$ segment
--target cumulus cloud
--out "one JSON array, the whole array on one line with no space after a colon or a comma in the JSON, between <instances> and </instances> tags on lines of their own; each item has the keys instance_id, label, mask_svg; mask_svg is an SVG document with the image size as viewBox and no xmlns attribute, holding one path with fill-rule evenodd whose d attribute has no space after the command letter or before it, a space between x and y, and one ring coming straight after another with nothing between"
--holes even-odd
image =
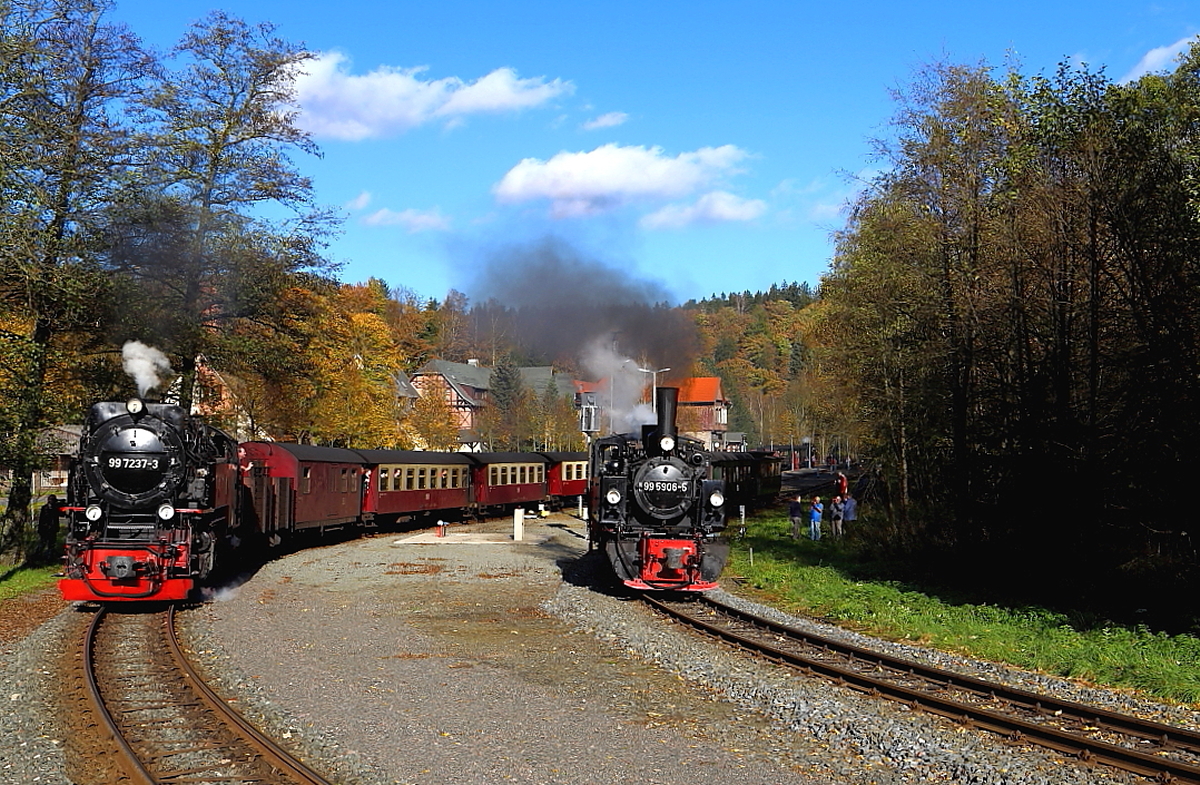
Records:
<instances>
[{"instance_id":1,"label":"cumulus cloud","mask_svg":"<svg viewBox=\"0 0 1200 785\"><path fill-rule=\"evenodd\" d=\"M582 124L583 130L594 130L604 128L615 127L624 124L628 119L628 114L623 112L614 111L599 116Z\"/></svg>"},{"instance_id":2,"label":"cumulus cloud","mask_svg":"<svg viewBox=\"0 0 1200 785\"><path fill-rule=\"evenodd\" d=\"M690 205L668 205L653 213L643 217L640 223L646 229L666 229L679 228L698 223L709 224L740 221L751 221L762 215L766 210L767 205L764 201L755 199L745 199L724 191L713 191L702 196Z\"/></svg>"},{"instance_id":3,"label":"cumulus cloud","mask_svg":"<svg viewBox=\"0 0 1200 785\"><path fill-rule=\"evenodd\" d=\"M1120 81L1120 83L1132 82L1147 74L1164 71L1170 71L1174 69L1180 55L1184 53L1195 40L1197 36L1189 36L1179 40L1172 44L1150 50Z\"/></svg>"},{"instance_id":4,"label":"cumulus cloud","mask_svg":"<svg viewBox=\"0 0 1200 785\"><path fill-rule=\"evenodd\" d=\"M296 81L297 101L301 108L300 125L315 136L352 141L394 135L431 122L459 123L472 114L512 111L538 106L575 90L571 82L558 79L547 81L545 77L522 79L511 68L500 68L471 82L454 77L433 80L420 78L427 67L401 68L382 66L364 75L351 74L349 60L341 53L328 51L309 63Z\"/></svg>"},{"instance_id":5,"label":"cumulus cloud","mask_svg":"<svg viewBox=\"0 0 1200 785\"><path fill-rule=\"evenodd\" d=\"M369 226L400 226L404 228L410 233L416 233L424 231L441 231L448 230L451 224L450 219L442 214L438 209L423 211L410 208L397 212L385 208L376 211L362 219L362 223Z\"/></svg>"},{"instance_id":6,"label":"cumulus cloud","mask_svg":"<svg viewBox=\"0 0 1200 785\"><path fill-rule=\"evenodd\" d=\"M372 196L369 191L364 191L343 206L348 210L353 211L362 210L370 204Z\"/></svg>"},{"instance_id":7,"label":"cumulus cloud","mask_svg":"<svg viewBox=\"0 0 1200 785\"><path fill-rule=\"evenodd\" d=\"M670 157L660 148L608 144L587 152L562 152L545 161L532 158L524 159L509 171L493 188L494 195L501 203L516 203L543 199L550 200L554 217L591 215L635 201L679 198L703 189L721 178L738 172L737 166L748 154L735 146L708 147Z\"/></svg>"}]
</instances>

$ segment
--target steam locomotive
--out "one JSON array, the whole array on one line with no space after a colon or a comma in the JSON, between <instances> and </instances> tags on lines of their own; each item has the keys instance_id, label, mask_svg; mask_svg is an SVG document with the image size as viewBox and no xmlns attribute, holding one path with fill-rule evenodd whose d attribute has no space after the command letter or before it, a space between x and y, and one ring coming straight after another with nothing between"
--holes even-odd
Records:
<instances>
[{"instance_id":1,"label":"steam locomotive","mask_svg":"<svg viewBox=\"0 0 1200 785\"><path fill-rule=\"evenodd\" d=\"M701 441L679 436L676 429L677 388L661 387L656 390L657 424L643 426L640 434L611 435L593 441L589 463L589 542L602 550L618 579L626 586L640 590L704 591L714 588L729 556L729 545L722 535L726 522L724 481L712 477L713 458Z\"/></svg>"},{"instance_id":2,"label":"steam locomotive","mask_svg":"<svg viewBox=\"0 0 1200 785\"><path fill-rule=\"evenodd\" d=\"M205 578L217 562L217 551L237 522L239 507L238 445L231 436L194 418L178 406L132 399L126 402L105 402L93 404L83 430L78 457L69 481L66 507L68 523L64 577L58 584L65 600L185 600L197 581Z\"/></svg>"}]
</instances>

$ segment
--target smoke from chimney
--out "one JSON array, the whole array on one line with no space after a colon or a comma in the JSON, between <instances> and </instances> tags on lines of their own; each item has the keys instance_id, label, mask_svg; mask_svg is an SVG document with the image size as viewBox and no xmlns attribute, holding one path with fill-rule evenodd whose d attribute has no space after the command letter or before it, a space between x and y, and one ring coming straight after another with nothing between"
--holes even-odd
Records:
<instances>
[{"instance_id":1,"label":"smoke from chimney","mask_svg":"<svg viewBox=\"0 0 1200 785\"><path fill-rule=\"evenodd\" d=\"M159 373L171 373L170 360L159 350L137 341L128 341L122 348L123 370L132 377L138 389L138 395L143 398L148 391L159 387L160 383Z\"/></svg>"},{"instance_id":2,"label":"smoke from chimney","mask_svg":"<svg viewBox=\"0 0 1200 785\"><path fill-rule=\"evenodd\" d=\"M644 367L671 367L684 376L698 353L698 336L693 320L670 305L672 297L663 283L639 278L633 274L584 255L561 238L547 237L534 243L508 245L487 255L467 290L475 308L498 306L506 309L498 337L561 366L574 365L591 373L593 382L614 376L627 359L635 370L637 362L653 364ZM644 375L630 369L631 385L639 390L651 383ZM622 385L618 381L613 392L619 395Z\"/></svg>"}]
</instances>

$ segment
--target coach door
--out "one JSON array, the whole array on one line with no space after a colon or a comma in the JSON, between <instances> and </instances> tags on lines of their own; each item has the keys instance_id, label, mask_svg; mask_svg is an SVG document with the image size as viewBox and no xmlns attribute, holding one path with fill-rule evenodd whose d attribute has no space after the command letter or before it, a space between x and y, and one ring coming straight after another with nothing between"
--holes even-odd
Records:
<instances>
[{"instance_id":1,"label":"coach door","mask_svg":"<svg viewBox=\"0 0 1200 785\"><path fill-rule=\"evenodd\" d=\"M293 496L290 478L282 477L271 477L267 466L254 465L250 469L250 479L249 486L252 508L252 526L264 534L290 529L290 525Z\"/></svg>"}]
</instances>

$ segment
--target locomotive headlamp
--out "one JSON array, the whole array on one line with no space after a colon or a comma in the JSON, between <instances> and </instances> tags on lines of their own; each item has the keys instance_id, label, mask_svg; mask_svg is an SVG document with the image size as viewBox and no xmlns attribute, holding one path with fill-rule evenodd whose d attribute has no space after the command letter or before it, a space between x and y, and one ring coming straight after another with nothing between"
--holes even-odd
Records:
<instances>
[{"instance_id":1,"label":"locomotive headlamp","mask_svg":"<svg viewBox=\"0 0 1200 785\"><path fill-rule=\"evenodd\" d=\"M97 505L92 504L86 508L84 514L88 521L95 522L101 518L102 514L101 508Z\"/></svg>"},{"instance_id":2,"label":"locomotive headlamp","mask_svg":"<svg viewBox=\"0 0 1200 785\"><path fill-rule=\"evenodd\" d=\"M661 438L659 444L660 449L665 453L672 451L675 447L676 443L674 437L668 435Z\"/></svg>"},{"instance_id":3,"label":"locomotive headlamp","mask_svg":"<svg viewBox=\"0 0 1200 785\"><path fill-rule=\"evenodd\" d=\"M620 491L615 488L611 488L606 495L606 501L611 505L616 505L620 502L622 497Z\"/></svg>"},{"instance_id":4,"label":"locomotive headlamp","mask_svg":"<svg viewBox=\"0 0 1200 785\"><path fill-rule=\"evenodd\" d=\"M171 520L175 514L175 510L170 504L162 504L157 509L157 514L159 519L165 521Z\"/></svg>"},{"instance_id":5,"label":"locomotive headlamp","mask_svg":"<svg viewBox=\"0 0 1200 785\"><path fill-rule=\"evenodd\" d=\"M709 504L713 507L719 507L723 505L725 500L721 490L714 490L709 497Z\"/></svg>"},{"instance_id":6,"label":"locomotive headlamp","mask_svg":"<svg viewBox=\"0 0 1200 785\"><path fill-rule=\"evenodd\" d=\"M144 409L144 402L139 398L131 398L126 403L126 408L129 414L134 415L140 414Z\"/></svg>"}]
</instances>

